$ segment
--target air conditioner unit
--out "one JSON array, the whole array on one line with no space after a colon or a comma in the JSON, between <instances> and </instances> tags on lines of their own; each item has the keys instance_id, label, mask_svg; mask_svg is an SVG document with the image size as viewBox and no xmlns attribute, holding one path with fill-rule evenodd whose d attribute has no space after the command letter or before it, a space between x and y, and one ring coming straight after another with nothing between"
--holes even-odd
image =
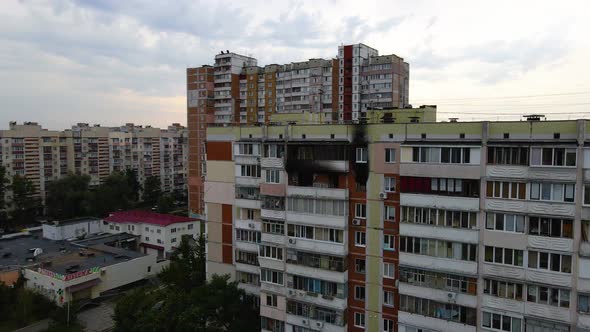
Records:
<instances>
[{"instance_id":1,"label":"air conditioner unit","mask_svg":"<svg viewBox=\"0 0 590 332\"><path fill-rule=\"evenodd\" d=\"M295 291L291 290L289 290L289 295L295 295Z\"/></svg>"},{"instance_id":2,"label":"air conditioner unit","mask_svg":"<svg viewBox=\"0 0 590 332\"><path fill-rule=\"evenodd\" d=\"M307 324L309 322L307 320L303 319L302 322L303 324Z\"/></svg>"},{"instance_id":3,"label":"air conditioner unit","mask_svg":"<svg viewBox=\"0 0 590 332\"><path fill-rule=\"evenodd\" d=\"M316 326L319 328L322 328L323 326L323 322L316 322Z\"/></svg>"},{"instance_id":4,"label":"air conditioner unit","mask_svg":"<svg viewBox=\"0 0 590 332\"><path fill-rule=\"evenodd\" d=\"M249 228L255 228L255 224L254 223L250 223L248 224Z\"/></svg>"},{"instance_id":5,"label":"air conditioner unit","mask_svg":"<svg viewBox=\"0 0 590 332\"><path fill-rule=\"evenodd\" d=\"M379 194L379 198L382 199L387 199L387 193L385 192L380 192Z\"/></svg>"},{"instance_id":6,"label":"air conditioner unit","mask_svg":"<svg viewBox=\"0 0 590 332\"><path fill-rule=\"evenodd\" d=\"M456 298L457 294L453 292L449 292L448 294L447 292L447 295L449 302L456 302Z\"/></svg>"},{"instance_id":7,"label":"air conditioner unit","mask_svg":"<svg viewBox=\"0 0 590 332\"><path fill-rule=\"evenodd\" d=\"M289 238L289 244L296 244L296 239L292 238Z\"/></svg>"},{"instance_id":8,"label":"air conditioner unit","mask_svg":"<svg viewBox=\"0 0 590 332\"><path fill-rule=\"evenodd\" d=\"M361 221L360 219L356 219L356 218L352 220L352 224L355 226L359 226L361 225Z\"/></svg>"}]
</instances>

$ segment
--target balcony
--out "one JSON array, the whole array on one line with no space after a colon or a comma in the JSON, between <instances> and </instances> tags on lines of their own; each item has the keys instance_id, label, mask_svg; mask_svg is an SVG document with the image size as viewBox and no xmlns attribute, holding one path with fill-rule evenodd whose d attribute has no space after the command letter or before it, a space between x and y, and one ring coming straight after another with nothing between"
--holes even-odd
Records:
<instances>
[{"instance_id":1,"label":"balcony","mask_svg":"<svg viewBox=\"0 0 590 332\"><path fill-rule=\"evenodd\" d=\"M348 199L348 189L328 188L311 187L297 186L289 186L287 189L287 195L290 196L308 197L315 198L323 198L340 200L344 200Z\"/></svg>"},{"instance_id":2,"label":"balcony","mask_svg":"<svg viewBox=\"0 0 590 332\"><path fill-rule=\"evenodd\" d=\"M261 268L266 268L274 270L284 271L285 267L285 262L284 260L280 260L259 256L258 255L259 264Z\"/></svg>"},{"instance_id":3,"label":"balcony","mask_svg":"<svg viewBox=\"0 0 590 332\"><path fill-rule=\"evenodd\" d=\"M312 240L300 238L289 238L287 246L290 248L298 249L304 251L308 251L317 253L321 253L339 256L343 256L348 254L347 247L342 243L336 243Z\"/></svg>"},{"instance_id":4,"label":"balcony","mask_svg":"<svg viewBox=\"0 0 590 332\"><path fill-rule=\"evenodd\" d=\"M279 244L277 245L284 246L285 242L285 236L281 234L277 234L262 232L261 235L261 242L266 243Z\"/></svg>"},{"instance_id":5,"label":"balcony","mask_svg":"<svg viewBox=\"0 0 590 332\"><path fill-rule=\"evenodd\" d=\"M338 271L329 270L301 265L294 264L287 262L286 267L286 272L289 274L304 276L304 277L321 279L323 280L342 284L347 282L348 278L347 271L340 272Z\"/></svg>"},{"instance_id":6,"label":"balcony","mask_svg":"<svg viewBox=\"0 0 590 332\"><path fill-rule=\"evenodd\" d=\"M287 314L286 323L297 326L301 326L314 331L331 332L343 332L347 331L347 325L341 326L328 323L318 320L312 319L305 317L293 315L291 314Z\"/></svg>"},{"instance_id":7,"label":"balcony","mask_svg":"<svg viewBox=\"0 0 590 332\"><path fill-rule=\"evenodd\" d=\"M238 283L238 288L242 289L247 293L249 294L260 295L260 287L252 284L242 283Z\"/></svg>"},{"instance_id":8,"label":"balcony","mask_svg":"<svg viewBox=\"0 0 590 332\"><path fill-rule=\"evenodd\" d=\"M442 331L465 332L475 332L477 327L468 325L440 319L428 317L417 314L412 314L407 312L399 311L398 314L398 319L399 325L415 326L419 325L419 327L435 331Z\"/></svg>"},{"instance_id":9,"label":"balcony","mask_svg":"<svg viewBox=\"0 0 590 332\"><path fill-rule=\"evenodd\" d=\"M552 237L537 236L529 235L528 238L528 246L532 248L546 249L550 250L563 251L567 251L569 252L573 251L573 239Z\"/></svg>"},{"instance_id":10,"label":"balcony","mask_svg":"<svg viewBox=\"0 0 590 332\"><path fill-rule=\"evenodd\" d=\"M478 242L478 230L444 227L434 226L421 224L407 223L402 222L400 225L400 235L405 236L409 236L439 239L450 241L477 244Z\"/></svg>"},{"instance_id":11,"label":"balcony","mask_svg":"<svg viewBox=\"0 0 590 332\"><path fill-rule=\"evenodd\" d=\"M275 210L263 208L261 208L261 218L266 218L278 220L285 220L286 214L287 213L283 210Z\"/></svg>"},{"instance_id":12,"label":"balcony","mask_svg":"<svg viewBox=\"0 0 590 332\"><path fill-rule=\"evenodd\" d=\"M403 282L399 282L399 293L404 295L408 295L416 297L429 299L444 303L449 301L449 294L453 294L455 297L455 303L459 305L471 307L477 307L477 299L476 294L472 295L464 293L459 293L446 290L436 289L418 286Z\"/></svg>"},{"instance_id":13,"label":"balcony","mask_svg":"<svg viewBox=\"0 0 590 332\"><path fill-rule=\"evenodd\" d=\"M236 271L240 271L255 274L260 274L260 267L255 265L246 264L244 263L236 262L235 265Z\"/></svg>"},{"instance_id":14,"label":"balcony","mask_svg":"<svg viewBox=\"0 0 590 332\"><path fill-rule=\"evenodd\" d=\"M590 257L590 242L586 241L582 241L580 244L579 252L580 256Z\"/></svg>"},{"instance_id":15,"label":"balcony","mask_svg":"<svg viewBox=\"0 0 590 332\"><path fill-rule=\"evenodd\" d=\"M571 322L571 318L569 308L562 308L549 305L540 304L528 302L525 305L525 315L538 317L542 319L549 319L567 323Z\"/></svg>"},{"instance_id":16,"label":"balcony","mask_svg":"<svg viewBox=\"0 0 590 332\"><path fill-rule=\"evenodd\" d=\"M525 303L523 298L523 301L519 301L512 299L502 298L494 296L487 295L483 294L482 297L482 301L481 303L482 307L490 308L500 310L506 310L523 314L524 310ZM522 294L525 296L527 294Z\"/></svg>"},{"instance_id":17,"label":"balcony","mask_svg":"<svg viewBox=\"0 0 590 332\"><path fill-rule=\"evenodd\" d=\"M237 207L253 209L260 209L261 205L261 204L260 200L248 199L240 199L236 198L235 201L235 206Z\"/></svg>"},{"instance_id":18,"label":"balcony","mask_svg":"<svg viewBox=\"0 0 590 332\"><path fill-rule=\"evenodd\" d=\"M439 272L445 271L448 272L454 272L460 274L477 275L477 263L475 262L450 259L407 253L400 252L399 255L400 264L407 266L418 267L425 268L423 267L428 267L428 269L435 270Z\"/></svg>"},{"instance_id":19,"label":"balcony","mask_svg":"<svg viewBox=\"0 0 590 332\"><path fill-rule=\"evenodd\" d=\"M246 164L255 165L259 164L260 160L260 156L250 155L235 155L234 158L236 164Z\"/></svg>"},{"instance_id":20,"label":"balcony","mask_svg":"<svg viewBox=\"0 0 590 332\"><path fill-rule=\"evenodd\" d=\"M405 176L430 177L438 177L443 173L446 178L469 179L480 179L480 165L464 164L442 164L420 163L400 163L400 175Z\"/></svg>"},{"instance_id":21,"label":"balcony","mask_svg":"<svg viewBox=\"0 0 590 332\"><path fill-rule=\"evenodd\" d=\"M310 225L319 225L323 227L335 228L340 229L345 229L347 224L347 216L318 215L314 214L310 214L288 211L286 217L288 222L293 222L301 224Z\"/></svg>"},{"instance_id":22,"label":"balcony","mask_svg":"<svg viewBox=\"0 0 590 332\"><path fill-rule=\"evenodd\" d=\"M235 222L235 228L238 229L247 229L252 230L261 231L261 225L260 221L251 220L243 219L236 219Z\"/></svg>"},{"instance_id":23,"label":"balcony","mask_svg":"<svg viewBox=\"0 0 590 332\"><path fill-rule=\"evenodd\" d=\"M253 252L258 252L259 250L259 243L247 242L236 240L235 243L235 247L240 250L244 251Z\"/></svg>"},{"instance_id":24,"label":"balcony","mask_svg":"<svg viewBox=\"0 0 590 332\"><path fill-rule=\"evenodd\" d=\"M340 311L346 310L347 305L346 298L338 298L333 296L323 295L317 293L307 292L302 290L292 289L290 288L287 293L289 299L301 302L311 303L315 305Z\"/></svg>"},{"instance_id":25,"label":"balcony","mask_svg":"<svg viewBox=\"0 0 590 332\"><path fill-rule=\"evenodd\" d=\"M255 187L255 186L259 186L261 182L261 178L255 177L248 177L236 176L235 180L235 184L237 185Z\"/></svg>"},{"instance_id":26,"label":"balcony","mask_svg":"<svg viewBox=\"0 0 590 332\"><path fill-rule=\"evenodd\" d=\"M505 265L495 264L483 262L483 273L485 276L489 276L503 278L508 278L520 280L523 280L525 276L525 272L524 268Z\"/></svg>"},{"instance_id":27,"label":"balcony","mask_svg":"<svg viewBox=\"0 0 590 332\"><path fill-rule=\"evenodd\" d=\"M534 269L526 269L526 280L536 283L555 285L559 286L568 287L572 287L572 274L563 273L559 272L543 271Z\"/></svg>"},{"instance_id":28,"label":"balcony","mask_svg":"<svg viewBox=\"0 0 590 332\"><path fill-rule=\"evenodd\" d=\"M446 209L479 212L479 198L467 197L443 196L438 195L418 194L400 193L400 205L405 206L425 207Z\"/></svg>"},{"instance_id":29,"label":"balcony","mask_svg":"<svg viewBox=\"0 0 590 332\"><path fill-rule=\"evenodd\" d=\"M488 210L496 210L513 212L518 213L528 212L529 213L543 215L558 215L572 217L575 215L575 204L571 203L550 202L544 201L532 201L509 199L503 199L487 198L485 208Z\"/></svg>"}]
</instances>

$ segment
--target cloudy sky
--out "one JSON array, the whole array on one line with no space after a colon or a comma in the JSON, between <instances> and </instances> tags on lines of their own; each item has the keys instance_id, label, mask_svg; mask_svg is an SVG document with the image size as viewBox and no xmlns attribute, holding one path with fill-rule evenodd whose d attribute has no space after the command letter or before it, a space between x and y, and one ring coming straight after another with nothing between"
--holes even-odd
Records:
<instances>
[{"instance_id":1,"label":"cloudy sky","mask_svg":"<svg viewBox=\"0 0 590 332\"><path fill-rule=\"evenodd\" d=\"M313 57L335 57L338 45L362 42L378 49L381 54L396 53L411 64L410 102L414 105L439 104L439 121L455 115L463 120L482 119L519 119L521 115L534 112L548 115L549 119L590 117L590 26L588 1L420 1L338 1L334 0L290 1L229 1L57 0L1 0L0 5L0 128L6 128L9 121L37 121L52 129L62 129L78 122L118 125L127 122L164 126L173 122L186 123L185 68L212 63L214 54L225 49L258 57L260 64L298 62Z\"/></svg>"}]
</instances>

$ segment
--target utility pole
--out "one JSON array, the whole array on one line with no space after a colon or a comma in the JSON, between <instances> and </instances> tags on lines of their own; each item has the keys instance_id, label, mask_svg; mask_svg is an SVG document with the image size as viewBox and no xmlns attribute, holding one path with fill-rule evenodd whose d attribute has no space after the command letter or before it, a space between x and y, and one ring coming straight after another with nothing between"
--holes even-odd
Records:
<instances>
[{"instance_id":1,"label":"utility pole","mask_svg":"<svg viewBox=\"0 0 590 332\"><path fill-rule=\"evenodd\" d=\"M68 295L67 289L66 289L67 306L67 325L69 328L70 316L70 299L67 295Z\"/></svg>"}]
</instances>

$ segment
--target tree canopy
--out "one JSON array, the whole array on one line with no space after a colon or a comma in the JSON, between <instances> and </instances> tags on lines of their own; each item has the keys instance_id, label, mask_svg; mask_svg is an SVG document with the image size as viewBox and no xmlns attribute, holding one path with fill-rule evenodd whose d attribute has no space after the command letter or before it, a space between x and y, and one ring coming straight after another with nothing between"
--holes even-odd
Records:
<instances>
[{"instance_id":1,"label":"tree canopy","mask_svg":"<svg viewBox=\"0 0 590 332\"><path fill-rule=\"evenodd\" d=\"M115 310L116 331L142 332L146 331L157 332L188 331L260 331L260 321L256 298L237 287L237 282L229 282L229 276L219 276L215 275L207 282L205 271L205 241L203 235L193 245L189 239L183 238L178 249L171 258L170 266L162 271L159 276L163 284L160 288L142 288L131 293L119 301Z\"/></svg>"},{"instance_id":2,"label":"tree canopy","mask_svg":"<svg viewBox=\"0 0 590 332\"><path fill-rule=\"evenodd\" d=\"M154 176L150 176L145 179L142 194L142 199L145 204L150 207L156 204L162 193L161 190L161 186L160 179Z\"/></svg>"},{"instance_id":3,"label":"tree canopy","mask_svg":"<svg viewBox=\"0 0 590 332\"><path fill-rule=\"evenodd\" d=\"M12 192L12 198L13 208L11 212L11 217L13 224L20 225L26 225L34 222L37 215L38 210L41 206L40 199L35 195L37 189L32 181L25 177L18 175L14 175L9 187Z\"/></svg>"},{"instance_id":4,"label":"tree canopy","mask_svg":"<svg viewBox=\"0 0 590 332\"><path fill-rule=\"evenodd\" d=\"M90 214L90 208L89 203L90 195L89 190L90 176L86 175L78 175L71 173L65 177L50 183L48 187L46 202L47 214L52 217L58 219L67 219L77 217L85 216Z\"/></svg>"}]
</instances>

